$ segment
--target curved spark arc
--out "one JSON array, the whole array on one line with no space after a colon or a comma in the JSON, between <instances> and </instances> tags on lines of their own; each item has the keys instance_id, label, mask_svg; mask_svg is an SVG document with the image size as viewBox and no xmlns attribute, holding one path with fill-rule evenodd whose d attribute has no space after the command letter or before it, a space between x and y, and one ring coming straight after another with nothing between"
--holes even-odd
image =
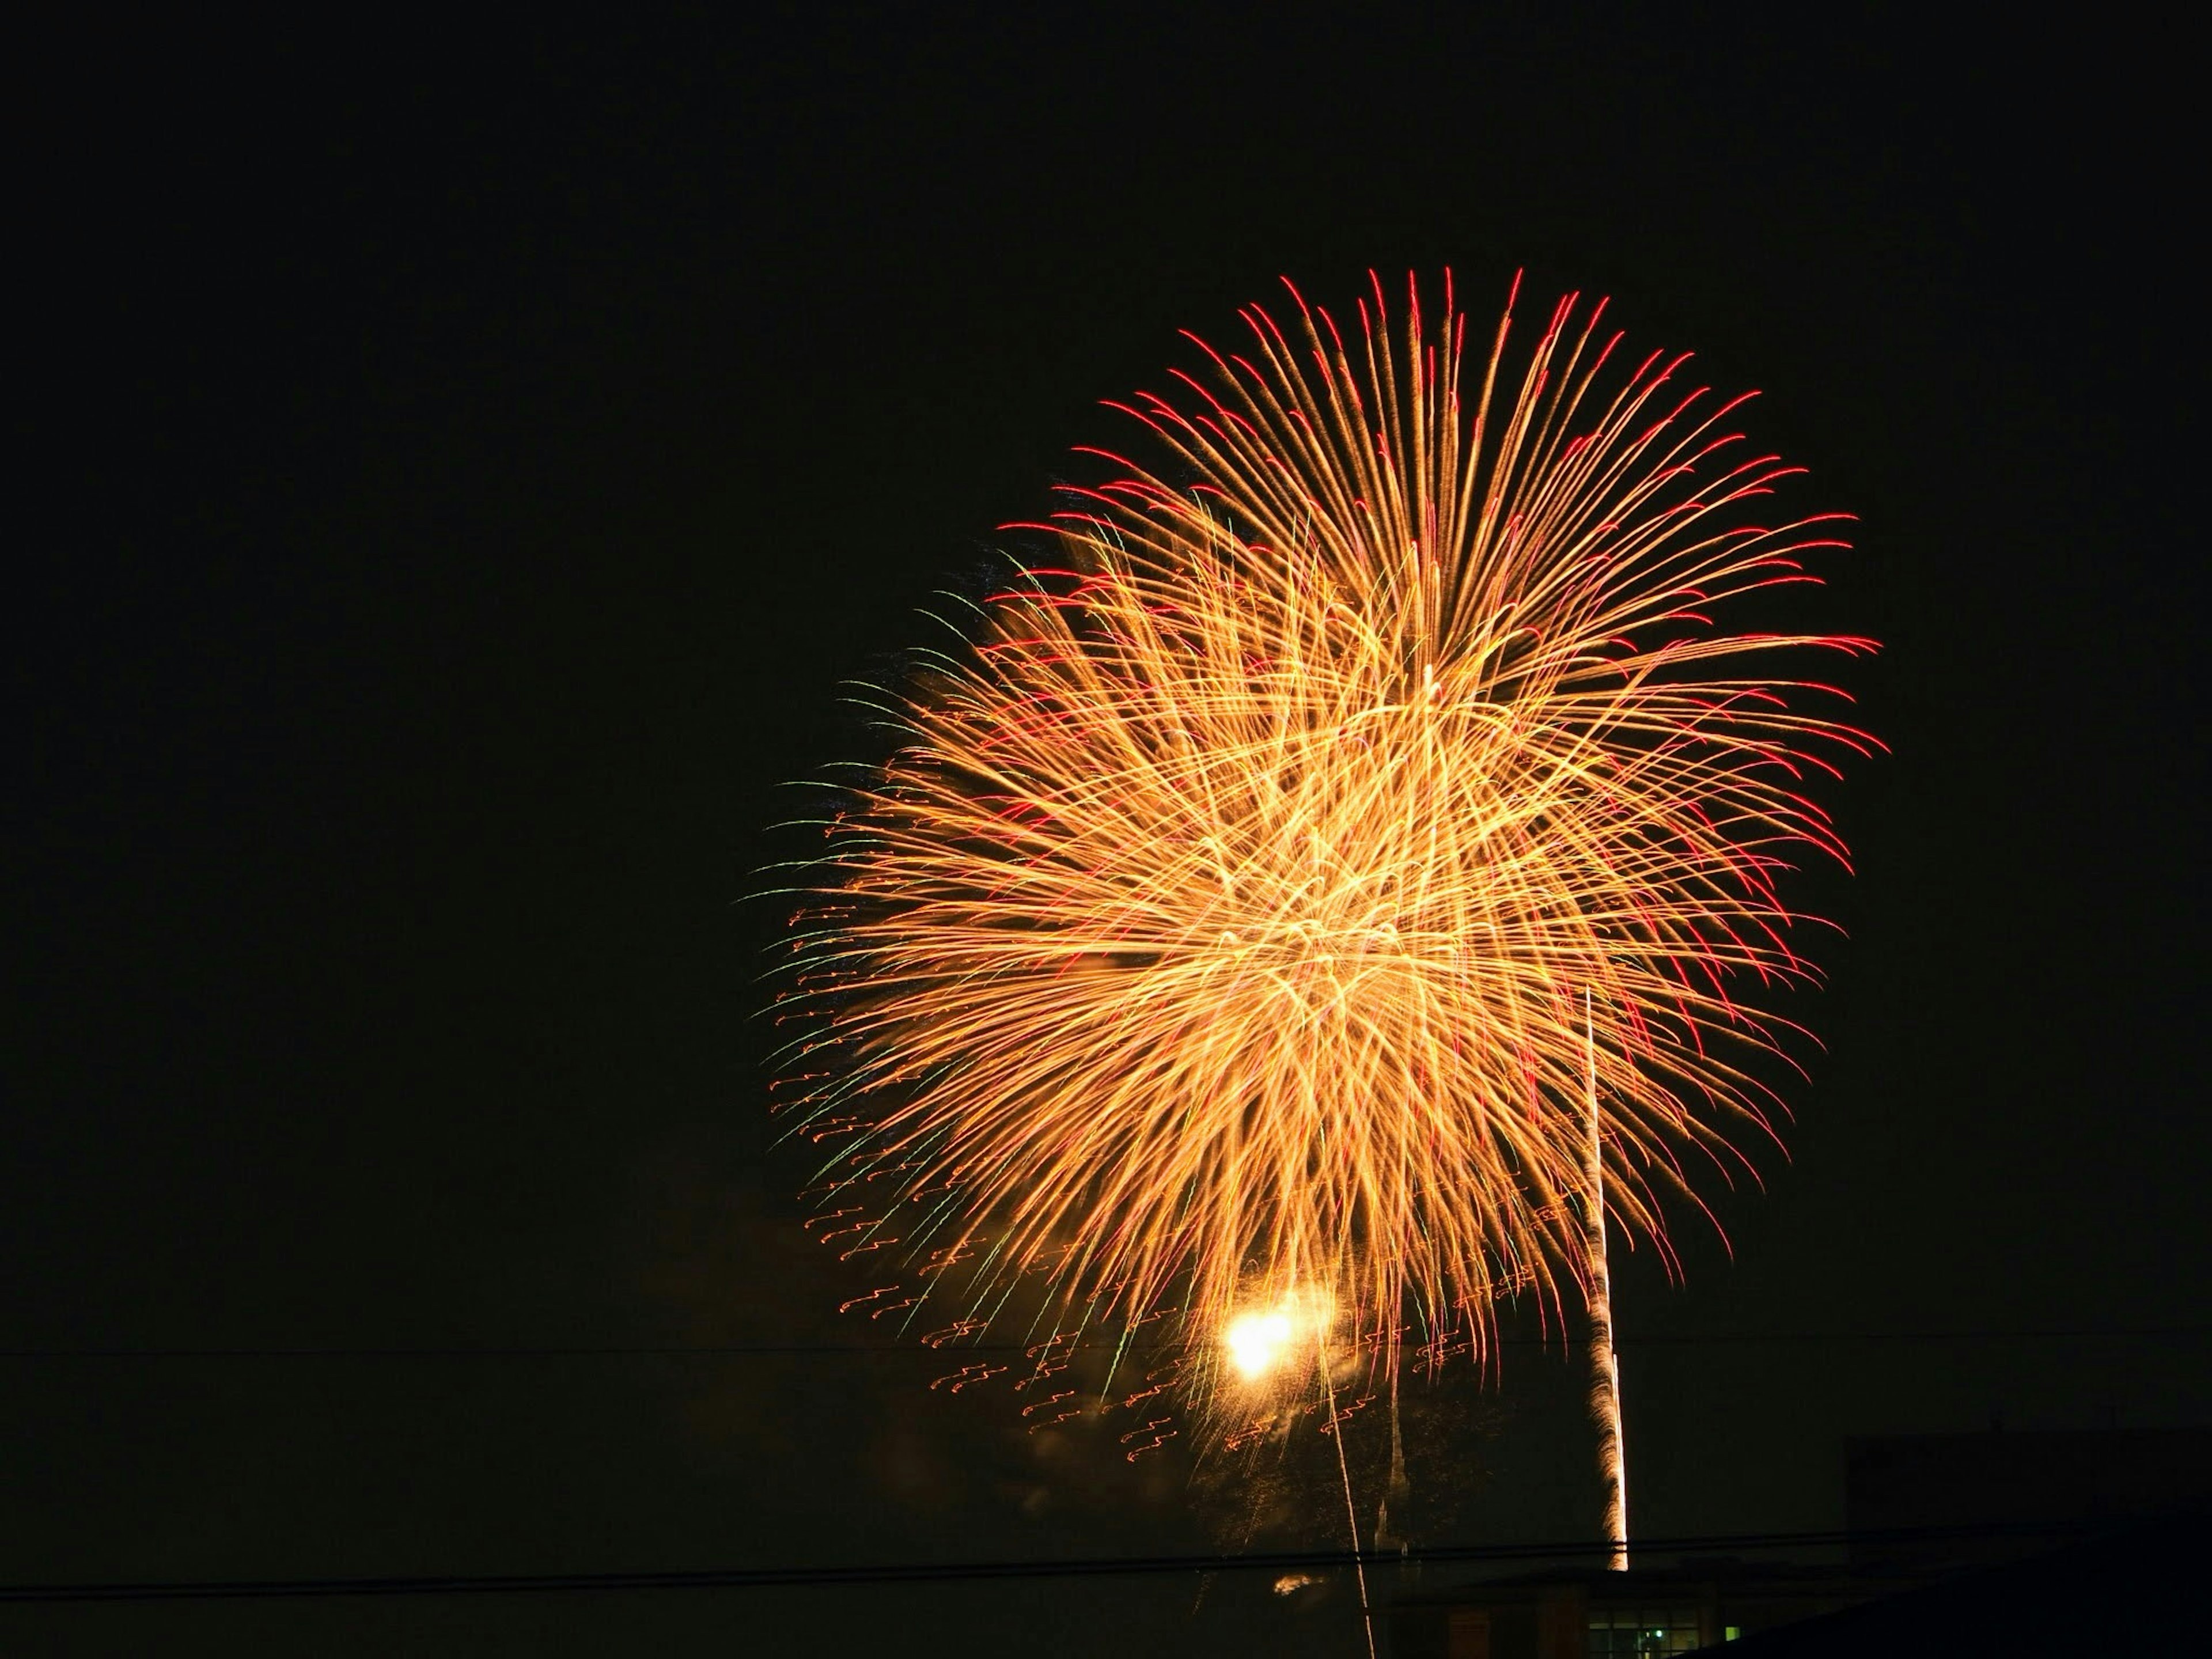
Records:
<instances>
[{"instance_id":1,"label":"curved spark arc","mask_svg":"<svg viewBox=\"0 0 2212 1659\"><path fill-rule=\"evenodd\" d=\"M1378 283L1351 337L1299 297L1293 331L1249 307L1250 356L1215 353L1188 408L1149 395L1129 405L1167 459L1078 490L1052 521L1064 568L1029 572L982 605L967 655L931 667L890 710L907 742L854 797L813 872L792 1000L841 1062L803 1087L803 1123L850 1122L841 1167L896 1176L885 1210L908 1251L969 1255L963 1314L985 1317L1024 1273L1109 1328L1175 1310L1201 1401L1231 1386L1212 1341L1240 1306L1316 1285L1392 1373L1407 1310L1434 1342L1463 1331L1480 1352L1504 1287L1530 1287L1551 1307L1584 1277L1585 1066L1604 1103L1605 1186L1614 1223L1665 1245L1661 1195L1692 1193L1680 1152L1729 1158L1732 1125L1771 1134L1765 1093L1744 1060L1792 1028L1738 1001L1730 986L1807 980L1775 878L1804 848L1844 856L1806 782L1871 739L1795 705L1829 687L1757 674L1756 653L1870 649L1856 638L1718 632L1712 611L1765 587L1808 581L1800 556L1838 544L1822 517L1765 528L1737 520L1792 471L1723 429L1737 405L1674 386L1683 359L1648 358L1600 399L1617 342L1561 301L1510 398L1500 392L1508 313L1471 410L1458 394L1462 323L1447 304L1433 344L1413 289L1394 336Z\"/></svg>"}]
</instances>

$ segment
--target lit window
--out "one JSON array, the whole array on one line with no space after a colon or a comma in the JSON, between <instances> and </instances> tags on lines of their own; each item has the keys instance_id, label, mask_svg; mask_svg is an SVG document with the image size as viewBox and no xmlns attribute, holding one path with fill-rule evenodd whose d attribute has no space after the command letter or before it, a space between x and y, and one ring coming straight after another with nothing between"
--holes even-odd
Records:
<instances>
[{"instance_id":1,"label":"lit window","mask_svg":"<svg viewBox=\"0 0 2212 1659\"><path fill-rule=\"evenodd\" d=\"M1588 1659L1650 1659L1653 1656L1689 1654L1704 1645L1697 1608L1623 1607L1593 1608L1589 1616Z\"/></svg>"}]
</instances>

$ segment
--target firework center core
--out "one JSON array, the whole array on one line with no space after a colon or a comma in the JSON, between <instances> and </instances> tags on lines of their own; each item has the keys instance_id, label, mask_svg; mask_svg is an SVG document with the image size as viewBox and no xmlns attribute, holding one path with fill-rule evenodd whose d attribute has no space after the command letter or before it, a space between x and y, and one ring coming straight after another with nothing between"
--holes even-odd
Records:
<instances>
[{"instance_id":1,"label":"firework center core","mask_svg":"<svg viewBox=\"0 0 2212 1659\"><path fill-rule=\"evenodd\" d=\"M1290 1354L1294 1345L1318 1339L1328 1322L1328 1310L1324 1299L1315 1293L1293 1293L1271 1306L1249 1310L1231 1318L1224 1328L1223 1340L1230 1364L1243 1381L1255 1382L1277 1368Z\"/></svg>"},{"instance_id":2,"label":"firework center core","mask_svg":"<svg viewBox=\"0 0 2212 1659\"><path fill-rule=\"evenodd\" d=\"M1286 1314L1277 1312L1251 1312L1237 1317L1226 1328L1225 1339L1231 1363L1244 1379L1255 1380L1276 1365L1292 1335L1291 1322Z\"/></svg>"}]
</instances>

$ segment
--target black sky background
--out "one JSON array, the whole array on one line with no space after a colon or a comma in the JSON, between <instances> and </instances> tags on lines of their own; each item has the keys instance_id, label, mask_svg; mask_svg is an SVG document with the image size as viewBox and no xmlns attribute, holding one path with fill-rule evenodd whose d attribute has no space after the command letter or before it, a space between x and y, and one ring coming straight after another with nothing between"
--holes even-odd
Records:
<instances>
[{"instance_id":1,"label":"black sky background","mask_svg":"<svg viewBox=\"0 0 2212 1659\"><path fill-rule=\"evenodd\" d=\"M776 914L742 903L794 780L863 745L839 683L895 672L932 590L978 568L1086 443L1121 437L1106 410L1289 274L1321 300L1449 264L1479 321L1525 265L1527 293L1608 293L1633 344L1693 347L1715 386L1763 388L1750 429L1813 472L1797 502L1859 514L1858 550L1830 562L1819 622L1885 641L1854 685L1893 750L1836 797L1860 874L1801 889L1849 926L1804 1016L1826 1042L1765 1192L1723 1198L1734 1256L1684 1218L1685 1289L1636 1257L1621 1293L1638 1521L1652 1536L1838 1525L1844 1433L2204 1422L2207 1136L2199 1036L2202 267L2181 41L2123 15L1972 32L1903 10L1547 19L1529 11L872 14L813 7L591 29L88 26L16 57L16 526L5 602L14 685L0 1071L0 1582L659 1569L1145 1552L1213 1547L1177 1465L1022 1437L1006 1395L932 1394L928 1357L543 1352L862 1340L848 1279L797 1233L803 1158L769 1149L752 980ZM1285 1651L1348 1651L1341 1591L1295 1607L1224 1580L1200 1610L1183 1581L240 1607L0 1608L8 1651L624 1652L658 1648L1222 1652L1261 1630ZM1468 1412L1458 1539L1549 1539L1595 1524L1571 1367L1530 1349ZM1339 1542L1328 1510L1283 1542Z\"/></svg>"}]
</instances>

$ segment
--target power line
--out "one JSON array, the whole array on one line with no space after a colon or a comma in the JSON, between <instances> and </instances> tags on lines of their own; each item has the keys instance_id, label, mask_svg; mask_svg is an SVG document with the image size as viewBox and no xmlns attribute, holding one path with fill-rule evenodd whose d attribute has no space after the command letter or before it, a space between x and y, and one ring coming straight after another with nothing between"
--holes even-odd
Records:
<instances>
[{"instance_id":1,"label":"power line","mask_svg":"<svg viewBox=\"0 0 2212 1659\"><path fill-rule=\"evenodd\" d=\"M49 1362L104 1360L341 1359L509 1359L825 1358L945 1358L956 1354L1026 1354L1036 1343L948 1343L939 1348L913 1344L854 1343L340 1346L279 1345L187 1346L21 1347L0 1349L0 1361ZM1634 1347L1918 1342L2201 1340L2212 1336L2212 1325L2112 1328L1924 1329L1898 1331L1755 1332L1626 1334L1615 1338L1618 1346ZM1062 1346L1060 1351L1142 1354L1166 1351L1152 1344L1123 1345L1103 1340ZM1558 1338L1508 1337L1492 1340L1500 1347L1557 1347Z\"/></svg>"},{"instance_id":2,"label":"power line","mask_svg":"<svg viewBox=\"0 0 2212 1659\"><path fill-rule=\"evenodd\" d=\"M1570 1559L1610 1554L1611 1543L1579 1540L1542 1543L1426 1547L1386 1553L1334 1550L952 1562L905 1562L857 1565L615 1572L116 1582L94 1583L0 1585L0 1604L287 1599L756 1589L1300 1570L1417 1563L1437 1565ZM2057 1522L1850 1531L1766 1532L1637 1540L1636 1549L1644 1555L1723 1555L1741 1552L2014 1536L2044 1538L2100 1530L2086 1523Z\"/></svg>"}]
</instances>

